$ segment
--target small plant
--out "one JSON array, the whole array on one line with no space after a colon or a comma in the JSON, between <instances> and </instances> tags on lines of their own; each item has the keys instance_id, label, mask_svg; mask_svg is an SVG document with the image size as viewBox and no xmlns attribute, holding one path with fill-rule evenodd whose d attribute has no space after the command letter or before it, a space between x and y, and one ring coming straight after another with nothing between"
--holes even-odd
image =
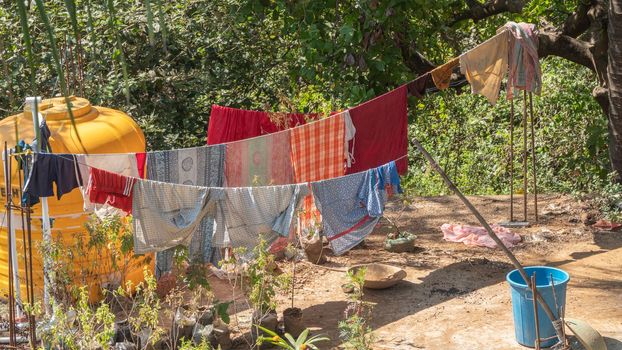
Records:
<instances>
[{"instance_id":1,"label":"small plant","mask_svg":"<svg viewBox=\"0 0 622 350\"><path fill-rule=\"evenodd\" d=\"M256 326L269 336L260 336L257 341L258 346L265 342L288 350L305 350L307 349L318 350L318 347L314 344L324 341L329 341L330 338L320 335L316 335L309 338L309 329L305 329L296 340L290 334L286 333L283 338L282 338L274 332L261 326Z\"/></svg>"},{"instance_id":2,"label":"small plant","mask_svg":"<svg viewBox=\"0 0 622 350\"><path fill-rule=\"evenodd\" d=\"M66 308L59 304L52 304L53 312L52 317L45 322L45 325L39 332L44 343L48 348L72 350L106 348L112 339L114 332L114 325L115 315L112 313L108 304L103 303L94 309L89 306L88 299L88 293L86 287L80 287L77 304Z\"/></svg>"},{"instance_id":3,"label":"small plant","mask_svg":"<svg viewBox=\"0 0 622 350\"><path fill-rule=\"evenodd\" d=\"M247 265L246 273L248 280L248 290L249 300L254 309L260 314L264 314L276 309L276 303L275 299L278 288L286 289L289 284L288 277L283 275L280 276L275 273L276 266L274 256L268 252L268 247L267 243L264 239L260 239L260 244L253 249L254 257Z\"/></svg>"},{"instance_id":4,"label":"small plant","mask_svg":"<svg viewBox=\"0 0 622 350\"><path fill-rule=\"evenodd\" d=\"M407 208L413 204L414 200L414 196L411 195L409 190L407 188L404 193L400 197L400 206L398 210L391 213L385 213L383 217L395 230L387 235L387 239L409 238L413 235L409 233L400 229L401 224L401 220Z\"/></svg>"},{"instance_id":5,"label":"small plant","mask_svg":"<svg viewBox=\"0 0 622 350\"><path fill-rule=\"evenodd\" d=\"M349 284L352 288L352 292L350 295L348 305L344 312L345 320L339 322L338 326L340 338L344 341L344 345L346 349L357 350L365 350L372 349L373 338L371 334L372 330L370 326L371 318L371 305L363 300L363 289L365 278L366 268L361 268L353 272L348 270L347 275L349 280Z\"/></svg>"},{"instance_id":6,"label":"small plant","mask_svg":"<svg viewBox=\"0 0 622 350\"><path fill-rule=\"evenodd\" d=\"M612 179L611 179L595 193L594 203L603 217L607 220L614 222L622 222L622 184L618 183L614 183ZM613 175L610 176L613 178Z\"/></svg>"}]
</instances>

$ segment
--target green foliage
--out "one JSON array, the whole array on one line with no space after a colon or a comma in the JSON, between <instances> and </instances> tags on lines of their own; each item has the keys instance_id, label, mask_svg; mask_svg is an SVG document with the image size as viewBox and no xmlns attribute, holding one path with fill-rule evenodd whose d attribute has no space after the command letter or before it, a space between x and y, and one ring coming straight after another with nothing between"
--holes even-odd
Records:
<instances>
[{"instance_id":1,"label":"green foliage","mask_svg":"<svg viewBox=\"0 0 622 350\"><path fill-rule=\"evenodd\" d=\"M257 312L262 315L276 309L276 302L275 298L278 289L286 289L289 283L287 276L277 274L275 270L276 266L274 256L268 252L268 244L262 237L259 244L253 250L253 258L247 263L246 272L246 285L250 303Z\"/></svg>"},{"instance_id":2,"label":"green foliage","mask_svg":"<svg viewBox=\"0 0 622 350\"><path fill-rule=\"evenodd\" d=\"M19 12L17 2L8 2L0 7L0 28L4 48L0 54L7 72L0 80L0 89L12 93L0 94L0 109L8 112L20 110L20 102L35 89L39 95L50 96L63 90L53 43L63 44L68 35L76 53L81 46L84 81L84 95L95 104L124 110L137 120L146 134L150 150L203 145L211 104L279 111L327 112L349 107L383 93L416 77L420 73L412 65L415 49L439 65L493 35L498 27L509 20L560 25L579 1L547 0L530 1L520 14L500 14L478 22L466 21L452 23L453 16L467 8L466 2L421 0L413 1L297 1L191 0L182 2L89 0L45 0L45 9L52 31L46 25L36 5ZM534 99L537 123L538 176L542 191L570 192L588 190L605 179L610 169L606 155L606 119L590 94L595 84L594 73L560 58L543 59L544 84L542 96ZM463 191L468 194L508 193L509 105L502 96L497 106L491 108L482 97L469 94L466 86L463 93L450 90L410 102L410 134L418 137ZM413 154L407 185L419 195L436 195L449 192L420 156ZM16 18L23 12L29 31ZM67 90L75 95L79 88L68 83ZM34 85L24 78L36 73ZM519 135L520 120L517 116L514 127ZM28 54L30 40L34 55ZM29 36L6 35L20 32ZM516 176L516 188L522 179ZM77 39L76 26L82 38Z\"/></svg>"},{"instance_id":3,"label":"green foliage","mask_svg":"<svg viewBox=\"0 0 622 350\"><path fill-rule=\"evenodd\" d=\"M295 340L289 333L284 334L285 339L282 338L274 332L261 326L257 325L257 327L269 336L259 336L257 342L258 346L266 342L284 349L291 350L302 350L309 349L316 350L320 349L314 344L324 341L328 341L331 339L320 335L316 335L309 338L309 329L305 329Z\"/></svg>"},{"instance_id":4,"label":"green foliage","mask_svg":"<svg viewBox=\"0 0 622 350\"><path fill-rule=\"evenodd\" d=\"M110 342L114 334L114 327L115 315L112 313L108 304L104 303L95 308L91 307L88 302L88 293L85 287L79 288L79 296L77 304L74 306L65 307L61 304L53 304L53 314L51 318L44 321L45 326L37 333L40 334L43 341L50 348L55 348L71 350L106 348Z\"/></svg>"},{"instance_id":5,"label":"green foliage","mask_svg":"<svg viewBox=\"0 0 622 350\"><path fill-rule=\"evenodd\" d=\"M344 342L344 348L354 350L365 350L372 349L373 340L372 330L370 325L371 321L371 305L363 300L364 293L363 289L365 280L366 268L362 267L355 270L349 270L346 275L353 290L349 297L348 305L344 313L345 319L338 323L339 336Z\"/></svg>"}]
</instances>

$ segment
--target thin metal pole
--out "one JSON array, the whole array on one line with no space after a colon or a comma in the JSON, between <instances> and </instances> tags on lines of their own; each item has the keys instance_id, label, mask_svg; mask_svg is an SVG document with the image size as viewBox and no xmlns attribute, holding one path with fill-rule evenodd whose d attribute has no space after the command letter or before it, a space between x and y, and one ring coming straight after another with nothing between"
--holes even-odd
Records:
<instances>
[{"instance_id":1,"label":"thin metal pole","mask_svg":"<svg viewBox=\"0 0 622 350\"><path fill-rule=\"evenodd\" d=\"M531 121L531 143L532 161L532 165L534 193L534 203L535 221L537 225L539 221L538 208L538 198L537 175L537 165L535 145L535 136L534 117L532 97L532 92L529 92L530 119Z\"/></svg>"},{"instance_id":2,"label":"thin metal pole","mask_svg":"<svg viewBox=\"0 0 622 350\"><path fill-rule=\"evenodd\" d=\"M510 118L510 162L509 160L510 166L510 222L514 222L514 103L512 98L510 101L511 102L510 107L511 111Z\"/></svg>"},{"instance_id":3,"label":"thin metal pole","mask_svg":"<svg viewBox=\"0 0 622 350\"><path fill-rule=\"evenodd\" d=\"M26 203L26 210L27 232L28 240L29 260L28 269L29 267L30 282L30 286L31 298L33 305L35 301L34 294L34 290L33 263L32 237L31 224L31 208L29 203ZM36 343L36 333L35 326L36 328L35 318L34 314L30 313L29 316L29 327L32 347L34 348L34 344Z\"/></svg>"},{"instance_id":4,"label":"thin metal pole","mask_svg":"<svg viewBox=\"0 0 622 350\"><path fill-rule=\"evenodd\" d=\"M13 270L13 252L11 248L12 244L11 227L11 214L10 197L11 193L10 182L10 175L8 165L9 160L8 157L8 150L7 143L5 140L3 155L2 157L5 181L5 193L6 197L5 210L5 215L7 222L8 254L8 279L9 291L8 295L9 307L9 346L16 347L15 320L15 310Z\"/></svg>"},{"instance_id":5,"label":"thin metal pole","mask_svg":"<svg viewBox=\"0 0 622 350\"><path fill-rule=\"evenodd\" d=\"M488 223L479 212L472 204L453 183L432 157L417 139L413 138L411 142L423 155L432 167L441 177L445 183L464 204L478 220L485 229L490 237L507 256L519 273L529 288L531 288L530 280L523 267L513 254L503 243L494 232ZM552 321L558 338L563 342L565 341L562 329L564 325L557 321L551 309L537 290L534 296L538 301L549 318Z\"/></svg>"},{"instance_id":6,"label":"thin metal pole","mask_svg":"<svg viewBox=\"0 0 622 350\"><path fill-rule=\"evenodd\" d=\"M13 202L12 179L12 160L11 153L7 148L6 159L7 168L9 177L8 180L8 205L10 208L9 215L10 213L11 225L9 230L10 240L10 246L12 261L12 274L11 278L13 278L13 296L14 302L17 306L14 306L16 316L22 317L22 310L19 306L22 305L21 290L20 286L19 273L18 255L17 251L16 234L15 228L13 224Z\"/></svg>"},{"instance_id":7,"label":"thin metal pole","mask_svg":"<svg viewBox=\"0 0 622 350\"><path fill-rule=\"evenodd\" d=\"M531 287L533 298L534 319L535 327L535 348L536 350L540 350L540 330L539 326L538 307L535 295L536 295L537 291L536 274L535 270L533 274L531 277Z\"/></svg>"},{"instance_id":8,"label":"thin metal pole","mask_svg":"<svg viewBox=\"0 0 622 350\"><path fill-rule=\"evenodd\" d=\"M528 178L527 161L528 157L527 152L527 99L527 94L525 90L523 90L523 116L522 120L523 128L523 203L523 207L524 221L526 222L528 221L527 212L527 200L528 202L527 187L528 183L527 176Z\"/></svg>"}]
</instances>

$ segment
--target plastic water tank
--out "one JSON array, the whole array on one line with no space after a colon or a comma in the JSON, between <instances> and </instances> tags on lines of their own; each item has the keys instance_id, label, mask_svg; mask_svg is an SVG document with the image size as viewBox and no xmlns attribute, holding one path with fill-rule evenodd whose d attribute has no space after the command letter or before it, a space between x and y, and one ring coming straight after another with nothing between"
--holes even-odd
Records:
<instances>
[{"instance_id":1,"label":"plastic water tank","mask_svg":"<svg viewBox=\"0 0 622 350\"><path fill-rule=\"evenodd\" d=\"M92 105L85 98L71 97L73 114L76 128L71 123L64 98L54 98L43 100L39 105L39 111L46 120L51 133L50 142L53 153L112 153L145 152L145 136L134 120L124 113L116 110ZM71 247L79 237L89 237L84 226L90 214L83 211L83 201L79 188L57 200L55 196L48 198L50 214L52 221L52 237ZM77 271L89 269L95 273L85 279L73 282L79 285L84 283L89 286L91 300L98 300L101 296L100 292L101 282L106 283L114 277L118 279L120 272L124 275L120 279L127 279L137 282L142 281L145 262L141 259L130 264L121 263L115 271L111 271L110 256L99 252L85 257L69 259L72 270ZM34 138L34 132L31 112L29 105L22 113L8 117L0 121L0 144L3 148L5 140L10 148L14 147L20 139L30 144ZM43 289L43 259L39 248L42 236L41 203L32 207L33 212L31 221L33 254L33 268L35 295L41 297ZM5 213L6 191L4 187L4 172L0 170L2 201L0 215L3 219L0 228L0 292L4 298L8 295L8 259L7 222ZM26 292L21 217L19 211L14 210L12 224L16 238L17 261L19 269L20 291L22 301L26 299ZM19 204L19 182L17 164L13 158L11 186L15 204Z\"/></svg>"}]
</instances>

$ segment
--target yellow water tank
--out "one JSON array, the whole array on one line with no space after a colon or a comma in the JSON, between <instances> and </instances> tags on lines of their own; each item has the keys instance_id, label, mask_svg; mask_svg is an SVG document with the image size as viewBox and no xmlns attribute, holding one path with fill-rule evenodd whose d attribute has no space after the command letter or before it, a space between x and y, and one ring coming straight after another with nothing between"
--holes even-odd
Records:
<instances>
[{"instance_id":1,"label":"yellow water tank","mask_svg":"<svg viewBox=\"0 0 622 350\"><path fill-rule=\"evenodd\" d=\"M51 132L50 143L53 153L86 153L90 154L144 152L146 146L143 132L135 122L123 112L98 106L92 106L87 99L76 97L71 97L72 110L75 122L75 130L71 122L64 98L55 98L43 100L39 105L39 112L44 117ZM61 259L70 263L74 278L80 272L89 269L92 273L81 281L72 281L77 284L86 283L90 289L92 301L102 297L99 293L102 283L106 283L122 274L121 279L139 282L142 278L143 265L153 265L146 262L150 259L111 262L110 255L100 252L84 254L80 258L77 252L66 251ZM84 212L82 196L78 188L65 195L58 201L55 196L48 198L50 216L52 220L52 241L61 242L68 247L75 246L76 240L89 237L84 226L90 214ZM14 147L20 139L30 144L34 138L33 122L30 109L28 105L22 113L8 117L0 121L0 141L3 148L5 140L10 148ZM41 253L42 228L41 211L41 204L36 204L32 209L31 229L32 233L34 289L37 297L42 296L43 286L43 261ZM4 297L8 296L8 262L7 219L5 210L6 196L4 185L4 172L0 170L2 201L0 215L3 219L0 234L0 291ZM19 211L13 210L12 223L15 233L21 299L26 301L26 291L21 216ZM15 204L19 205L19 186L20 182L16 160L12 158L11 186Z\"/></svg>"}]
</instances>

